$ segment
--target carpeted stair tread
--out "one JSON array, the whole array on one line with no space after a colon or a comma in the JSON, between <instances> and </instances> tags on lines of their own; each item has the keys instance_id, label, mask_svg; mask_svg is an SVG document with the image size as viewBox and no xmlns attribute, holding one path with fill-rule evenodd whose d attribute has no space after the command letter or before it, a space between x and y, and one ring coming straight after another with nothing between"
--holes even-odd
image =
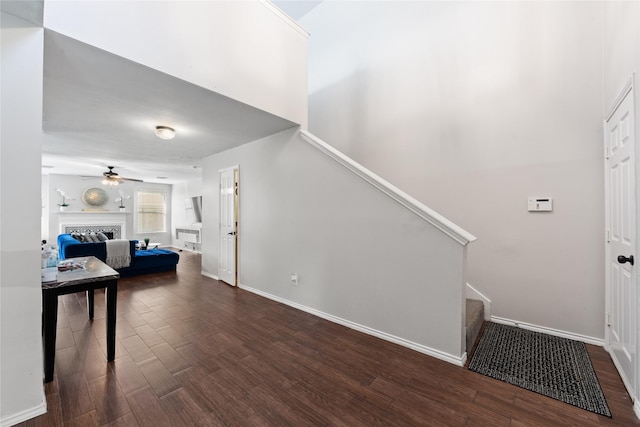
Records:
<instances>
[{"instance_id":1,"label":"carpeted stair tread","mask_svg":"<svg viewBox=\"0 0 640 427\"><path fill-rule=\"evenodd\" d=\"M481 300L466 299L466 320L465 324L466 328L466 350L469 354L478 335L484 320L484 305Z\"/></svg>"}]
</instances>

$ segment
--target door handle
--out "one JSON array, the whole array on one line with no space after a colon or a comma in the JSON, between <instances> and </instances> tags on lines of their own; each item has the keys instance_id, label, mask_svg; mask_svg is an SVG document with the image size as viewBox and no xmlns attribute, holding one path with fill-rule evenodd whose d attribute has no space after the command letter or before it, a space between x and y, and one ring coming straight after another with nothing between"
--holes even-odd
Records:
<instances>
[{"instance_id":1,"label":"door handle","mask_svg":"<svg viewBox=\"0 0 640 427\"><path fill-rule=\"evenodd\" d=\"M623 264L627 262L629 262L633 267L634 263L634 256L632 255L628 257L628 258L622 255L621 255L617 257L617 259L618 263Z\"/></svg>"},{"instance_id":2,"label":"door handle","mask_svg":"<svg viewBox=\"0 0 640 427\"><path fill-rule=\"evenodd\" d=\"M234 236L236 235L236 231L231 232L227 233L227 235L231 235Z\"/></svg>"}]
</instances>

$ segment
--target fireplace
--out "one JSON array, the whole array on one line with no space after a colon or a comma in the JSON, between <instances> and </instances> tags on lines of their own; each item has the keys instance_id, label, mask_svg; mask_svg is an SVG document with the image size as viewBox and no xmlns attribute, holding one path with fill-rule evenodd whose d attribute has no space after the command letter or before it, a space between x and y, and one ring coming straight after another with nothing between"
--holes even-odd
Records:
<instances>
[{"instance_id":1,"label":"fireplace","mask_svg":"<svg viewBox=\"0 0 640 427\"><path fill-rule=\"evenodd\" d=\"M126 239L127 235L126 231L127 217L128 213L115 212L109 211L101 212L59 212L59 233L70 233L75 232L82 233L101 232L111 239Z\"/></svg>"},{"instance_id":2,"label":"fireplace","mask_svg":"<svg viewBox=\"0 0 640 427\"><path fill-rule=\"evenodd\" d=\"M107 224L103 225L64 225L64 233L70 234L71 233L96 233L101 232L105 234L109 239L122 239L121 225L116 225Z\"/></svg>"}]
</instances>

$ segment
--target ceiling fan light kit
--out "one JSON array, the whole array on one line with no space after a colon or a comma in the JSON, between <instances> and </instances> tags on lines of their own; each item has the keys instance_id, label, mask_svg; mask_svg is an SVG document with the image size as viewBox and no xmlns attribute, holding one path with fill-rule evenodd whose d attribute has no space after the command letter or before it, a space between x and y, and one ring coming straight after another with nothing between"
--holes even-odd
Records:
<instances>
[{"instance_id":1,"label":"ceiling fan light kit","mask_svg":"<svg viewBox=\"0 0 640 427\"><path fill-rule=\"evenodd\" d=\"M104 177L101 184L107 185L111 187L116 186L123 180L139 182L144 182L139 179L127 178L119 176L119 174L113 171L114 166L107 166L108 170L102 174Z\"/></svg>"},{"instance_id":2,"label":"ceiling fan light kit","mask_svg":"<svg viewBox=\"0 0 640 427\"><path fill-rule=\"evenodd\" d=\"M155 135L161 139L165 140L169 140L174 138L175 136L175 131L173 128L166 126L156 126L155 131Z\"/></svg>"}]
</instances>

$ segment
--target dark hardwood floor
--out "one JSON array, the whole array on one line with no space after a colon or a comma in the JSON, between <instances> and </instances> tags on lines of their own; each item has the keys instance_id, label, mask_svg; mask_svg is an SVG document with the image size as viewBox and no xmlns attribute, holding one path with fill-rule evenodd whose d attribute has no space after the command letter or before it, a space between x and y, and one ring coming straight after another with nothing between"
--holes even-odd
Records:
<instances>
[{"instance_id":1,"label":"dark hardwood floor","mask_svg":"<svg viewBox=\"0 0 640 427\"><path fill-rule=\"evenodd\" d=\"M314 426L355 426L476 425L481 426L640 425L632 410L632 404L608 355L601 347L589 346L591 358L614 418L610 419L565 404L329 322L200 275L200 256L182 251L177 274L163 273L119 280L116 360L107 364L105 357L104 293L96 292L95 321L89 322L83 293L60 297L55 379L45 386L49 413L21 424L25 426Z\"/></svg>"}]
</instances>

